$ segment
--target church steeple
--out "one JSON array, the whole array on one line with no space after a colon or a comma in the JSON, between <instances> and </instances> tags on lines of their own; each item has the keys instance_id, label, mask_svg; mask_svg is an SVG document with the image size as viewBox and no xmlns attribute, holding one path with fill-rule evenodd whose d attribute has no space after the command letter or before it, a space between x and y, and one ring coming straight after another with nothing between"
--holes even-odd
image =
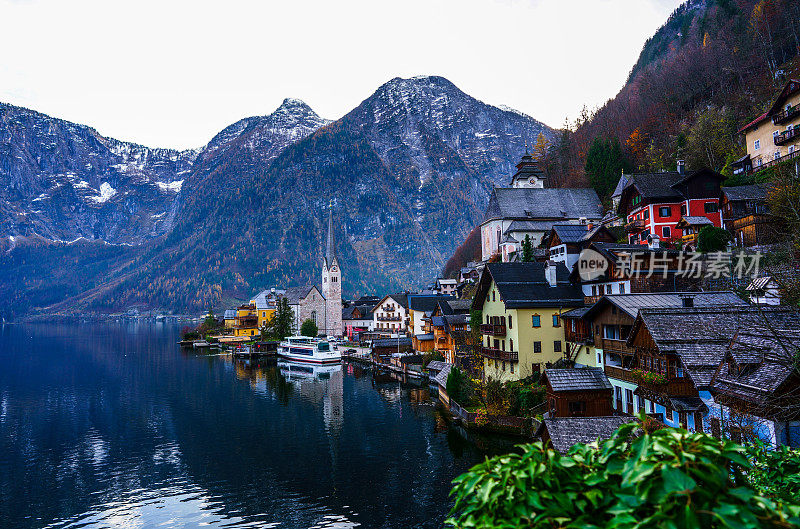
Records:
<instances>
[{"instance_id":1,"label":"church steeple","mask_svg":"<svg viewBox=\"0 0 800 529\"><path fill-rule=\"evenodd\" d=\"M325 256L325 267L330 268L336 264L338 264L335 241L333 226L332 207L329 210L327 237Z\"/></svg>"}]
</instances>

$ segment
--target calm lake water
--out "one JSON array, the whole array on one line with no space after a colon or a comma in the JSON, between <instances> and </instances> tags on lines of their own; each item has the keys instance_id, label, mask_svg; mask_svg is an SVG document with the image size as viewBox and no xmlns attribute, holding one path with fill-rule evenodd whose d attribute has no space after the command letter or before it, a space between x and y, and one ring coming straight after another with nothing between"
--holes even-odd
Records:
<instances>
[{"instance_id":1,"label":"calm lake water","mask_svg":"<svg viewBox=\"0 0 800 529\"><path fill-rule=\"evenodd\" d=\"M443 420L425 386L419 388L350 364L315 373L288 373L289 366L273 361L250 366L223 356L209 357L182 352L177 346L178 327L154 324L94 325L0 326L0 528L138 528L161 527L400 528L441 527L450 505L450 480L492 452L508 451L510 443L470 439Z\"/></svg>"}]
</instances>

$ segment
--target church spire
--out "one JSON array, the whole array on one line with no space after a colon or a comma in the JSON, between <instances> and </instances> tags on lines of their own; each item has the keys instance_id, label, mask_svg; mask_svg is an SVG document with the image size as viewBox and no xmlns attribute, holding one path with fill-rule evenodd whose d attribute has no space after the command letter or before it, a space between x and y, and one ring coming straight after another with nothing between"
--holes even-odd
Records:
<instances>
[{"instance_id":1,"label":"church spire","mask_svg":"<svg viewBox=\"0 0 800 529\"><path fill-rule=\"evenodd\" d=\"M332 207L332 202L329 209L328 227L325 257L325 265L330 268L337 260L336 248L333 228Z\"/></svg>"}]
</instances>

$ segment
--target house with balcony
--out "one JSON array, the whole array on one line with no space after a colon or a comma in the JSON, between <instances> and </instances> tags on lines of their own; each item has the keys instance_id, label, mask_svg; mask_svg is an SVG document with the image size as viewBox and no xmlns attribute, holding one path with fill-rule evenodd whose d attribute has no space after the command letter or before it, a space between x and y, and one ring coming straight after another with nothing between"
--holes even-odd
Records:
<instances>
[{"instance_id":1,"label":"house with balcony","mask_svg":"<svg viewBox=\"0 0 800 529\"><path fill-rule=\"evenodd\" d=\"M731 234L736 245L742 247L753 247L776 242L783 226L779 218L770 214L767 201L770 185L765 183L721 188L720 208L722 213L725 227Z\"/></svg>"},{"instance_id":2,"label":"house with balcony","mask_svg":"<svg viewBox=\"0 0 800 529\"><path fill-rule=\"evenodd\" d=\"M581 290L569 281L569 274L564 263L544 262L488 263L481 276L473 302L472 309L481 311L483 323L481 327L482 339L483 372L485 377L505 381L523 379L564 357L564 335L560 314L583 305L583 296Z\"/></svg>"},{"instance_id":3,"label":"house with balcony","mask_svg":"<svg viewBox=\"0 0 800 529\"><path fill-rule=\"evenodd\" d=\"M410 319L408 306L408 292L401 293L389 294L383 297L372 310L374 331L384 334L406 334L409 329Z\"/></svg>"},{"instance_id":4,"label":"house with balcony","mask_svg":"<svg viewBox=\"0 0 800 529\"><path fill-rule=\"evenodd\" d=\"M433 344L433 350L443 354L446 362L451 364L464 365L460 360L471 351L469 340L471 339L470 328L470 311L472 300L451 299L453 300L440 300L428 319L431 336Z\"/></svg>"},{"instance_id":5,"label":"house with balcony","mask_svg":"<svg viewBox=\"0 0 800 529\"><path fill-rule=\"evenodd\" d=\"M254 337L260 333L258 325L258 315L254 304L243 304L236 308L236 314L232 328L235 336L239 337L241 336Z\"/></svg>"},{"instance_id":6,"label":"house with balcony","mask_svg":"<svg viewBox=\"0 0 800 529\"><path fill-rule=\"evenodd\" d=\"M590 188L547 188L545 180L537 176L538 172L530 165L537 163L528 155L517 165L518 171L512 178L511 187L498 187L492 191L481 227L481 259L484 263L494 259L508 261L519 249L527 234L535 248L539 246L545 234L556 224L587 222L591 221L598 225L604 214L601 202L596 192ZM532 178L535 185L530 184Z\"/></svg>"},{"instance_id":7,"label":"house with balcony","mask_svg":"<svg viewBox=\"0 0 800 529\"><path fill-rule=\"evenodd\" d=\"M613 407L618 413L637 414L641 409L653 414L653 405L642 396L635 395L639 385L636 370L642 367L637 363L636 350L627 343L640 310L651 308L669 308L690 310L695 307L739 307L748 305L732 292L672 292L668 293L654 293L606 295L588 309L581 311L577 309L563 315L567 349L577 366L595 367L603 369L613 387Z\"/></svg>"},{"instance_id":8,"label":"house with balcony","mask_svg":"<svg viewBox=\"0 0 800 529\"><path fill-rule=\"evenodd\" d=\"M644 399L653 412L662 416L664 423L735 439L750 433L773 445L794 443L799 439L800 424L797 404L800 388L794 361L800 342L800 315L789 309L726 306L722 307L640 309L627 344L635 350L639 386L634 393Z\"/></svg>"},{"instance_id":9,"label":"house with balcony","mask_svg":"<svg viewBox=\"0 0 800 529\"><path fill-rule=\"evenodd\" d=\"M625 221L625 228L630 244L646 244L652 236L658 237L662 242L672 243L681 240L684 234L676 225L684 217L705 217L716 227L722 227L722 218L719 209L720 186L725 177L715 171L705 168L690 172L686 171L683 161L679 161L676 172L638 173L622 176L628 180L621 193L618 212Z\"/></svg>"},{"instance_id":10,"label":"house with balcony","mask_svg":"<svg viewBox=\"0 0 800 529\"><path fill-rule=\"evenodd\" d=\"M748 153L733 164L734 174L747 173L760 170L797 157L800 146L800 80L791 79L783 87L767 110L739 130L739 134L744 134Z\"/></svg>"},{"instance_id":11,"label":"house with balcony","mask_svg":"<svg viewBox=\"0 0 800 529\"><path fill-rule=\"evenodd\" d=\"M354 341L360 340L360 334L369 332L373 330L373 316L371 311L374 305L358 305L353 302L342 308L342 318L344 329L344 334L349 340Z\"/></svg>"},{"instance_id":12,"label":"house with balcony","mask_svg":"<svg viewBox=\"0 0 800 529\"><path fill-rule=\"evenodd\" d=\"M433 350L432 344L422 344L417 337L424 336L423 341L429 341L429 322L432 313L440 301L452 300L456 299L449 295L431 294L410 294L407 296L408 306L409 327L410 329L415 351L424 352L428 352Z\"/></svg>"}]
</instances>

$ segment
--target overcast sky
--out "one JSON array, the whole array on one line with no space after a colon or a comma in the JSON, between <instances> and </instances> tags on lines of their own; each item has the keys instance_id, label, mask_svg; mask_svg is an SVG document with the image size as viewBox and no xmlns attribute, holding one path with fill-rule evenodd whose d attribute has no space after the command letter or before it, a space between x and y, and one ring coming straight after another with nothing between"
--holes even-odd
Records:
<instances>
[{"instance_id":1,"label":"overcast sky","mask_svg":"<svg viewBox=\"0 0 800 529\"><path fill-rule=\"evenodd\" d=\"M577 116L582 106L596 107L619 91L643 44L666 19L681 0L409 0L386 2L380 0L188 1L148 0L0 0L0 100L94 127L102 134L157 147L185 148L202 146L219 130L242 117L271 113L286 96L303 99L321 116L336 120L365 99L381 84L396 76L443 75L469 94L493 105L507 104L556 128Z\"/></svg>"}]
</instances>

